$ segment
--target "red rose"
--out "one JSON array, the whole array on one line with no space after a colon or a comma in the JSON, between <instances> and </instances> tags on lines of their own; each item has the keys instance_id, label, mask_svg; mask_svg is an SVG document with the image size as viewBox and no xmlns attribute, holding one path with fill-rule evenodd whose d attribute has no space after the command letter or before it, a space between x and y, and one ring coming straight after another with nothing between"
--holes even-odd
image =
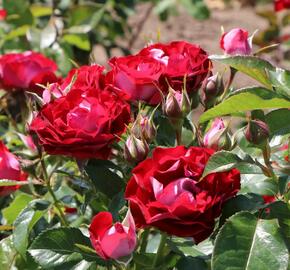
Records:
<instances>
[{"instance_id":1,"label":"red rose","mask_svg":"<svg viewBox=\"0 0 290 270\"><path fill-rule=\"evenodd\" d=\"M89 94L90 90L94 92L97 89L103 89L104 83L104 74L103 76L104 67L96 64L89 66L83 66L77 69L76 68L71 70L66 78L60 83L55 83L48 86L43 92L43 101L46 103L50 102L53 99L66 95L66 92L75 89L84 93Z\"/></svg>"},{"instance_id":2,"label":"red rose","mask_svg":"<svg viewBox=\"0 0 290 270\"><path fill-rule=\"evenodd\" d=\"M275 11L280 11L284 9L290 9L290 0L275 0L274 4L275 6Z\"/></svg>"},{"instance_id":3,"label":"red rose","mask_svg":"<svg viewBox=\"0 0 290 270\"><path fill-rule=\"evenodd\" d=\"M157 86L161 76L164 70L164 65L160 62L150 57L138 55L132 55L124 57L116 58L112 58L109 63L112 69L106 76L106 82L113 85L118 88L129 96L131 100L141 100L146 102L152 105L157 104L161 101L160 94Z\"/></svg>"},{"instance_id":4,"label":"red rose","mask_svg":"<svg viewBox=\"0 0 290 270\"><path fill-rule=\"evenodd\" d=\"M111 151L111 144L117 139L116 135L121 135L125 130L126 126L130 120L130 107L123 99L119 92L117 93L112 89L101 90L96 88L92 90L93 95L86 95L80 90L74 88L65 96L60 97L45 105L41 109L30 125L30 130L36 133L40 143L49 154L59 154L73 156L77 158L98 158L107 159Z\"/></svg>"},{"instance_id":5,"label":"red rose","mask_svg":"<svg viewBox=\"0 0 290 270\"><path fill-rule=\"evenodd\" d=\"M227 54L232 55L247 55L251 54L252 48L252 39L248 37L248 33L246 30L239 28L235 28L228 32L223 34L220 41L220 46L223 51Z\"/></svg>"},{"instance_id":6,"label":"red rose","mask_svg":"<svg viewBox=\"0 0 290 270\"><path fill-rule=\"evenodd\" d=\"M64 80L61 87L64 89L71 83L74 76L76 76L76 80L73 84L73 88L82 89L80 90L84 91L88 89L98 89L103 88L104 74L103 76L104 67L97 64L89 66L81 66L80 68L76 69L76 68L71 70L68 75Z\"/></svg>"},{"instance_id":7,"label":"red rose","mask_svg":"<svg viewBox=\"0 0 290 270\"><path fill-rule=\"evenodd\" d=\"M7 16L7 11L4 9L0 9L0 21L5 20L5 19Z\"/></svg>"},{"instance_id":8,"label":"red rose","mask_svg":"<svg viewBox=\"0 0 290 270\"><path fill-rule=\"evenodd\" d=\"M153 152L153 156L140 163L132 171L133 176L128 183L125 195L130 203L130 208L137 227L142 227L153 226L170 234L182 237L192 237L197 243L207 238L213 231L216 217L220 215L223 203L230 198L236 195L240 188L240 174L238 170L234 169L227 172L213 173L200 180L206 164L210 156L215 152L211 149L196 147L191 147L187 149L183 146L179 146L174 148L156 148Z\"/></svg>"},{"instance_id":9,"label":"red rose","mask_svg":"<svg viewBox=\"0 0 290 270\"><path fill-rule=\"evenodd\" d=\"M160 43L154 44L143 49L139 54L142 55L150 56L162 63L167 67L164 72L165 78L168 80L163 80L162 84L162 89L168 90L168 82L174 90L181 90L184 84L184 78L186 75L186 81L187 91L190 92L197 91L201 84L204 79L205 79L211 68L211 62L208 58L206 52L197 45L188 43L183 41L177 41L167 44L162 44Z\"/></svg>"},{"instance_id":10,"label":"red rose","mask_svg":"<svg viewBox=\"0 0 290 270\"><path fill-rule=\"evenodd\" d=\"M38 92L42 90L41 88L35 84L40 84L45 85L48 83L56 82L58 79L54 73L57 69L57 65L51 60L42 55L42 54L30 51L22 53L16 53L6 54L0 57L0 86L6 90L16 89L18 90L20 89L25 90L27 89Z\"/></svg>"},{"instance_id":11,"label":"red rose","mask_svg":"<svg viewBox=\"0 0 290 270\"><path fill-rule=\"evenodd\" d=\"M19 162L16 156L9 152L9 151L4 144L0 140L0 179L6 179L13 180L22 181L26 180L27 176L24 172L21 171ZM2 186L4 187L0 187L0 196L4 196L9 194L20 187L21 186Z\"/></svg>"}]
</instances>

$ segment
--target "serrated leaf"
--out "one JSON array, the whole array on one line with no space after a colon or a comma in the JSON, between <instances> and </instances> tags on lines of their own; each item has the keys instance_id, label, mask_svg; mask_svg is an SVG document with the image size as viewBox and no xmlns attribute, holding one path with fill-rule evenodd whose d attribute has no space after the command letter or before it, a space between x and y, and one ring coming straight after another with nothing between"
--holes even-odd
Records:
<instances>
[{"instance_id":1,"label":"serrated leaf","mask_svg":"<svg viewBox=\"0 0 290 270\"><path fill-rule=\"evenodd\" d=\"M279 109L270 112L265 116L265 120L269 127L271 137L273 137L275 135L284 135L290 133L290 110L288 109Z\"/></svg>"},{"instance_id":2,"label":"serrated leaf","mask_svg":"<svg viewBox=\"0 0 290 270\"><path fill-rule=\"evenodd\" d=\"M290 101L284 98L273 91L267 89L262 87L253 87L249 88L245 88L235 91L231 96L221 103L214 107L206 111L200 118L200 123L205 122L216 117L221 116L228 115L234 113L262 109L288 108L290 108Z\"/></svg>"},{"instance_id":3,"label":"serrated leaf","mask_svg":"<svg viewBox=\"0 0 290 270\"><path fill-rule=\"evenodd\" d=\"M79 245L91 247L90 240L82 234L80 230L76 228L58 228L56 229L50 229L43 232L34 240L28 251L34 259L39 265L45 269L52 269L56 270L60 269L79 269L78 267L81 265L85 265L85 267L90 267L91 262L95 262L99 265L106 265L106 262L101 259L96 255L89 253L87 253L77 247ZM81 268L84 269L90 269L88 268Z\"/></svg>"},{"instance_id":4,"label":"serrated leaf","mask_svg":"<svg viewBox=\"0 0 290 270\"><path fill-rule=\"evenodd\" d=\"M16 219L13 225L14 226L13 235L13 241L15 249L25 258L28 244L29 233L37 221L43 216L43 212L37 210L37 206L41 205L42 210L46 209L48 207L49 203L46 201L39 199L31 201L27 207L23 209Z\"/></svg>"},{"instance_id":5,"label":"serrated leaf","mask_svg":"<svg viewBox=\"0 0 290 270\"><path fill-rule=\"evenodd\" d=\"M225 151L220 151L213 154L208 161L204 170L202 178L203 177L204 177L211 173L227 171L232 169L235 168L239 169L245 174L253 173L253 171L256 172L256 171L261 173L261 170L254 165L254 161L252 160L250 156L246 156L242 159L237 155L231 152Z\"/></svg>"},{"instance_id":6,"label":"serrated leaf","mask_svg":"<svg viewBox=\"0 0 290 270\"><path fill-rule=\"evenodd\" d=\"M124 183L122 179L116 172L120 172L119 167L110 161L106 160L90 160L88 164L85 166L85 170L92 180L94 185L95 185L96 189L100 191L106 195L110 198L113 198L113 196L120 192L124 189Z\"/></svg>"},{"instance_id":7,"label":"serrated leaf","mask_svg":"<svg viewBox=\"0 0 290 270\"><path fill-rule=\"evenodd\" d=\"M3 270L17 270L17 269L14 264L14 260L17 253L17 252L14 248L11 236L5 238L0 241L0 269Z\"/></svg>"},{"instance_id":8,"label":"serrated leaf","mask_svg":"<svg viewBox=\"0 0 290 270\"><path fill-rule=\"evenodd\" d=\"M281 234L276 220L263 220L248 212L240 212L229 219L221 229L215 241L212 259L212 270L228 270L232 269L239 270L286 270L288 265L289 257L288 251Z\"/></svg>"},{"instance_id":9,"label":"serrated leaf","mask_svg":"<svg viewBox=\"0 0 290 270\"><path fill-rule=\"evenodd\" d=\"M12 224L18 215L27 205L33 198L33 197L25 193L18 193L14 200L13 201L7 208L3 209L2 214L3 212L3 216L8 224Z\"/></svg>"},{"instance_id":10,"label":"serrated leaf","mask_svg":"<svg viewBox=\"0 0 290 270\"><path fill-rule=\"evenodd\" d=\"M211 55L210 59L229 65L239 71L244 73L249 76L258 81L268 88L272 89L271 81L269 79L267 74L266 69L270 71L276 69L270 63L260 58L253 56L237 56L215 55Z\"/></svg>"}]
</instances>

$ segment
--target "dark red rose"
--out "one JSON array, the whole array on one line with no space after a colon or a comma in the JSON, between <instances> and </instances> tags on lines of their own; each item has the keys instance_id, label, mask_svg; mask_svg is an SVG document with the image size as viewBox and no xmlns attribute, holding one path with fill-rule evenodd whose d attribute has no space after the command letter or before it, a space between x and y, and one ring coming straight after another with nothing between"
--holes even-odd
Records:
<instances>
[{"instance_id":1,"label":"dark red rose","mask_svg":"<svg viewBox=\"0 0 290 270\"><path fill-rule=\"evenodd\" d=\"M276 0L274 1L275 11L280 11L284 9L290 9L290 0Z\"/></svg>"},{"instance_id":2,"label":"dark red rose","mask_svg":"<svg viewBox=\"0 0 290 270\"><path fill-rule=\"evenodd\" d=\"M93 95L84 94L81 90L74 88L65 96L60 97L43 106L38 114L31 123L30 130L37 135L40 143L49 154L59 154L73 156L77 158L98 158L107 159L111 151L111 144L117 139L116 135L121 135L125 130L126 126L130 120L130 107L123 99L120 92L110 88L102 90L97 88L92 91Z\"/></svg>"},{"instance_id":3,"label":"dark red rose","mask_svg":"<svg viewBox=\"0 0 290 270\"><path fill-rule=\"evenodd\" d=\"M10 90L14 89L19 90L28 90L37 92L41 92L43 89L35 84L40 84L44 85L58 81L58 79L55 74L57 67L56 63L37 52L28 51L23 53L16 53L6 54L0 57L0 86L6 90Z\"/></svg>"},{"instance_id":4,"label":"dark red rose","mask_svg":"<svg viewBox=\"0 0 290 270\"><path fill-rule=\"evenodd\" d=\"M4 142L0 141L0 179L7 179L12 180L23 181L27 179L27 175L25 173L21 171L19 162L16 156L9 152L9 151L3 143ZM20 186L16 185L18 186L6 186L0 187L0 196L5 196L18 189Z\"/></svg>"},{"instance_id":5,"label":"dark red rose","mask_svg":"<svg viewBox=\"0 0 290 270\"><path fill-rule=\"evenodd\" d=\"M112 69L106 76L106 82L113 85L118 88L129 96L131 100L144 101L152 105L157 104L161 101L161 97L157 86L161 76L164 70L164 64L150 57L138 55L131 55L129 56L116 58L112 58L109 63Z\"/></svg>"},{"instance_id":6,"label":"dark red rose","mask_svg":"<svg viewBox=\"0 0 290 270\"><path fill-rule=\"evenodd\" d=\"M152 158L149 158L140 163L132 171L132 177L129 181L127 186L125 195L130 204L130 208L137 227L144 227L153 226L170 234L182 237L192 237L197 243L207 238L213 231L215 222L215 218L219 216L224 202L230 198L236 195L240 188L240 174L238 170L234 169L227 172L215 173L210 174L201 180L202 173L208 160L214 151L208 148L192 147L187 149L183 146L179 146L174 148L156 148L153 152Z\"/></svg>"},{"instance_id":7,"label":"dark red rose","mask_svg":"<svg viewBox=\"0 0 290 270\"><path fill-rule=\"evenodd\" d=\"M211 69L211 62L208 58L206 52L197 45L188 43L184 41L175 41L168 44L157 43L149 46L140 51L140 55L150 56L162 63L166 66L164 74L167 80L163 80L161 84L162 88L166 90L168 89L168 81L173 90L181 90L184 84L184 78L186 75L186 84L188 92L196 92L201 85L202 81L204 80Z\"/></svg>"}]
</instances>

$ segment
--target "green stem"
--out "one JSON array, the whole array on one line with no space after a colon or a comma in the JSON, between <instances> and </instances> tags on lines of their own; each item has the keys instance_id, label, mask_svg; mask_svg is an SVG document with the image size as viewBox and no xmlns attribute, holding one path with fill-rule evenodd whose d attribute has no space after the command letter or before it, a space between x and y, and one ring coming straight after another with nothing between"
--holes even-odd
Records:
<instances>
[{"instance_id":1,"label":"green stem","mask_svg":"<svg viewBox=\"0 0 290 270\"><path fill-rule=\"evenodd\" d=\"M221 101L225 98L228 93L228 92L233 81L236 73L237 73L237 70L231 67L230 68L230 77L225 88L223 93L221 97L220 98Z\"/></svg>"},{"instance_id":2,"label":"green stem","mask_svg":"<svg viewBox=\"0 0 290 270\"><path fill-rule=\"evenodd\" d=\"M270 147L268 142L266 142L264 147L263 147L262 151L264 162L268 171L268 172L273 179L277 181L278 181L278 179L275 173L274 172L273 168L271 164L270 157L271 152L270 151Z\"/></svg>"},{"instance_id":3,"label":"green stem","mask_svg":"<svg viewBox=\"0 0 290 270\"><path fill-rule=\"evenodd\" d=\"M150 233L150 229L148 228L146 228L143 233L142 235L142 239L140 247L140 252L141 254L146 252L147 242L148 244L148 238Z\"/></svg>"},{"instance_id":4,"label":"green stem","mask_svg":"<svg viewBox=\"0 0 290 270\"><path fill-rule=\"evenodd\" d=\"M177 145L181 145L182 143L181 142L182 134L182 130L181 132L182 126L181 129L176 130L176 143Z\"/></svg>"},{"instance_id":5,"label":"green stem","mask_svg":"<svg viewBox=\"0 0 290 270\"><path fill-rule=\"evenodd\" d=\"M49 194L52 196L54 203L55 207L57 208L60 220L63 226L67 227L69 224L67 220L66 219L65 215L62 210L58 200L56 197L54 192L51 186L50 179L49 175L48 175L44 161L42 157L40 155L40 161L43 173L44 179L46 183Z\"/></svg>"},{"instance_id":6,"label":"green stem","mask_svg":"<svg viewBox=\"0 0 290 270\"><path fill-rule=\"evenodd\" d=\"M159 265L161 258L162 260L163 255L163 251L166 244L167 235L165 233L161 233L161 237L158 249L152 265L154 269Z\"/></svg>"}]
</instances>

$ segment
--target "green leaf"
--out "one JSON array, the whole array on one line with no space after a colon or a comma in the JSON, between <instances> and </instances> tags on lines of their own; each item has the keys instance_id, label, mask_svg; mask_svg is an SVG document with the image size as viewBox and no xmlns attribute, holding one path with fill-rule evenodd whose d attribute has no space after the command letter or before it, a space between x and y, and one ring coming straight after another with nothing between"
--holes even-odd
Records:
<instances>
[{"instance_id":1,"label":"green leaf","mask_svg":"<svg viewBox=\"0 0 290 270\"><path fill-rule=\"evenodd\" d=\"M35 5L31 5L30 8L30 10L33 16L35 17L50 16L52 13L53 12L52 7L48 6Z\"/></svg>"},{"instance_id":2,"label":"green leaf","mask_svg":"<svg viewBox=\"0 0 290 270\"><path fill-rule=\"evenodd\" d=\"M179 270L195 270L193 269L200 270L208 270L208 267L206 262L202 258L186 257L182 257L178 262L176 266L176 269Z\"/></svg>"},{"instance_id":3,"label":"green leaf","mask_svg":"<svg viewBox=\"0 0 290 270\"><path fill-rule=\"evenodd\" d=\"M290 71L285 70L278 68L277 67L275 71L270 70L268 71L269 75L269 78L272 84L272 85L275 89L275 90L289 99L290 97Z\"/></svg>"},{"instance_id":4,"label":"green leaf","mask_svg":"<svg viewBox=\"0 0 290 270\"><path fill-rule=\"evenodd\" d=\"M23 210L21 212L16 219L13 225L14 225L13 236L13 240L14 246L19 253L25 258L28 244L28 240L29 234L31 230L37 221L43 216L43 212L41 211L37 211L37 209L40 205L42 211L43 210L45 209L49 206L49 202L39 199L30 202L28 206Z\"/></svg>"},{"instance_id":5,"label":"green leaf","mask_svg":"<svg viewBox=\"0 0 290 270\"><path fill-rule=\"evenodd\" d=\"M289 126L290 120L290 110L288 109L280 109L269 112L265 117L265 120L269 127L271 137L273 137L275 135L284 135L290 133L290 124Z\"/></svg>"},{"instance_id":6,"label":"green leaf","mask_svg":"<svg viewBox=\"0 0 290 270\"><path fill-rule=\"evenodd\" d=\"M240 171L245 174L249 174L256 173L256 172L261 173L261 170L255 165L253 160L250 156L246 155L243 159L241 158L237 155L231 152L225 151L220 151L213 154L208 161L204 170L202 178L203 177L204 177L211 173L227 171L232 169L235 168L241 169Z\"/></svg>"},{"instance_id":7,"label":"green leaf","mask_svg":"<svg viewBox=\"0 0 290 270\"><path fill-rule=\"evenodd\" d=\"M274 180L266 177L264 174L252 174L254 175L249 174L245 175L246 174L242 174L241 177L241 192L248 193L254 193L262 195L269 195L273 196L273 195L277 194L279 188L278 185L277 181Z\"/></svg>"},{"instance_id":8,"label":"green leaf","mask_svg":"<svg viewBox=\"0 0 290 270\"><path fill-rule=\"evenodd\" d=\"M95 185L96 189L100 191L106 195L110 198L111 198L118 193L124 189L124 183L122 179L117 173L120 172L119 168L115 164L110 161L106 160L90 160L88 164L86 165L85 170L92 180L94 185Z\"/></svg>"},{"instance_id":9,"label":"green leaf","mask_svg":"<svg viewBox=\"0 0 290 270\"><path fill-rule=\"evenodd\" d=\"M34 240L28 251L30 254L39 265L45 269L52 269L56 270L67 269L80 269L79 266L84 265L81 269L89 269L94 261L99 265L106 265L106 262L101 259L95 255L90 253L84 252L84 250L77 247L79 245L91 247L90 240L82 234L80 230L76 228L58 228L54 229L50 229L43 232Z\"/></svg>"},{"instance_id":10,"label":"green leaf","mask_svg":"<svg viewBox=\"0 0 290 270\"><path fill-rule=\"evenodd\" d=\"M18 193L12 203L6 208L2 211L3 215L7 223L8 224L12 224L19 214L27 205L33 198L33 197L27 194L23 193Z\"/></svg>"},{"instance_id":11,"label":"green leaf","mask_svg":"<svg viewBox=\"0 0 290 270\"><path fill-rule=\"evenodd\" d=\"M216 55L211 55L210 59L229 65L239 71L244 73L263 84L265 86L270 89L272 89L271 81L269 79L267 74L266 69L270 71L276 69L270 63L264 60L257 57L251 56L236 56Z\"/></svg>"},{"instance_id":12,"label":"green leaf","mask_svg":"<svg viewBox=\"0 0 290 270\"><path fill-rule=\"evenodd\" d=\"M258 218L252 214L247 212L240 212L229 219L219 232L215 242L212 259L212 270L229 270L233 269L238 270L286 270L288 265L289 257L288 251L278 227L276 220L263 220Z\"/></svg>"},{"instance_id":13,"label":"green leaf","mask_svg":"<svg viewBox=\"0 0 290 270\"><path fill-rule=\"evenodd\" d=\"M15 270L17 269L14 265L15 256L17 255L17 251L14 248L11 235L10 237L5 238L0 241L0 269L3 270Z\"/></svg>"},{"instance_id":14,"label":"green leaf","mask_svg":"<svg viewBox=\"0 0 290 270\"><path fill-rule=\"evenodd\" d=\"M87 34L67 34L63 36L63 40L70 44L71 45L78 47L78 48L86 51L90 51L90 43Z\"/></svg>"},{"instance_id":15,"label":"green leaf","mask_svg":"<svg viewBox=\"0 0 290 270\"><path fill-rule=\"evenodd\" d=\"M213 118L239 112L262 109L288 108L290 108L290 102L273 91L260 87L254 87L250 88L245 88L235 91L231 96L221 103L202 114L199 122L205 122Z\"/></svg>"},{"instance_id":16,"label":"green leaf","mask_svg":"<svg viewBox=\"0 0 290 270\"><path fill-rule=\"evenodd\" d=\"M17 186L26 185L30 183L27 181L19 181L7 179L0 179L0 187L5 186Z\"/></svg>"}]
</instances>

